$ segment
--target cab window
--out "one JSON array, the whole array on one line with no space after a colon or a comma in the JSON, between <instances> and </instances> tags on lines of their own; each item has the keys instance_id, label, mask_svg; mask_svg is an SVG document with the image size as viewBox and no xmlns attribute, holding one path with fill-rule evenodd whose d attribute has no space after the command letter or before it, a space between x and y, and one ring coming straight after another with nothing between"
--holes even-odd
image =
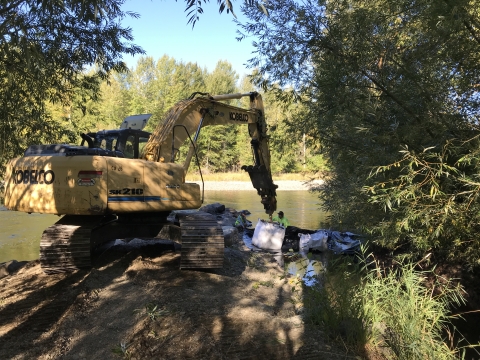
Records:
<instances>
[{"instance_id":1,"label":"cab window","mask_svg":"<svg viewBox=\"0 0 480 360\"><path fill-rule=\"evenodd\" d=\"M104 150L115 151L117 142L118 134L114 134L108 135L101 133L97 133L94 140L94 147L104 149Z\"/></svg>"},{"instance_id":2,"label":"cab window","mask_svg":"<svg viewBox=\"0 0 480 360\"><path fill-rule=\"evenodd\" d=\"M126 158L134 158L134 152L135 146L134 148L135 142L135 138L133 135L129 135L126 141L124 150L124 154Z\"/></svg>"},{"instance_id":3,"label":"cab window","mask_svg":"<svg viewBox=\"0 0 480 360\"><path fill-rule=\"evenodd\" d=\"M143 153L143 151L149 139L148 137L139 137L139 158Z\"/></svg>"}]
</instances>

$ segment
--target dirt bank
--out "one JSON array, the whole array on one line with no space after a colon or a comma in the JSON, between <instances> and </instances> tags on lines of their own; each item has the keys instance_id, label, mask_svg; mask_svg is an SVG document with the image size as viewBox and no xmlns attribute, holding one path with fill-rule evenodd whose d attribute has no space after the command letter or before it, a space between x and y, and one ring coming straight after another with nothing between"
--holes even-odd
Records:
<instances>
[{"instance_id":1,"label":"dirt bank","mask_svg":"<svg viewBox=\"0 0 480 360\"><path fill-rule=\"evenodd\" d=\"M224 252L224 269L212 271L179 271L180 253L173 250L172 246L156 247L151 246L127 252L111 249L96 258L94 268L69 274L44 275L37 261L30 262L15 273L0 280L0 359L113 359L117 358L140 359L341 359L350 358L343 349L326 343L319 329L309 327L303 322L301 314L301 289L293 278L287 276L269 254L252 253L238 241Z\"/></svg>"}]
</instances>

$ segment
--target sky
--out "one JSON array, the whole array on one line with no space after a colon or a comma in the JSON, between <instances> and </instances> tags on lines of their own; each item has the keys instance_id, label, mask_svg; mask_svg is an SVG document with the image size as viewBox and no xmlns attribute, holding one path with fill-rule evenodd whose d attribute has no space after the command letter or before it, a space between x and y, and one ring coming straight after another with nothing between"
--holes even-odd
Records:
<instances>
[{"instance_id":1,"label":"sky","mask_svg":"<svg viewBox=\"0 0 480 360\"><path fill-rule=\"evenodd\" d=\"M122 25L131 28L135 43L145 50L146 56L150 56L157 60L165 54L179 61L196 63L202 68L206 67L211 72L219 60L226 60L231 63L234 70L241 76L251 73L246 67L247 60L253 57L252 39L245 39L240 42L236 40L236 33L237 27L233 20L233 16L224 12L219 14L217 1L213 0L206 4L202 5L204 11L192 30L191 24L187 24L188 18L185 9L185 2L180 0L127 0L122 7L122 11L133 11L141 16L137 19L127 17L122 21ZM129 67L135 66L140 56L133 57L125 54L123 58ZM240 12L240 0L233 3L235 13L240 20L245 19Z\"/></svg>"}]
</instances>

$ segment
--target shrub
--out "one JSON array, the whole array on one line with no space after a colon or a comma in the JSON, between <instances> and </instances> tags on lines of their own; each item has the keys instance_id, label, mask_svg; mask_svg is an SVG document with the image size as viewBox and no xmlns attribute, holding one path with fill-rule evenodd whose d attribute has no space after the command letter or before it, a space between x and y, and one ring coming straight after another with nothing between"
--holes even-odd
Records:
<instances>
[{"instance_id":1,"label":"shrub","mask_svg":"<svg viewBox=\"0 0 480 360\"><path fill-rule=\"evenodd\" d=\"M447 347L442 335L450 321L450 309L452 305L459 305L463 303L462 290L458 285L454 286L451 281L437 276L431 271L418 271L413 263L400 263L393 269L381 269L375 260L368 262L364 256L358 264L353 264L350 258L343 257L334 261L325 274L322 284L306 292L305 299L306 316L309 321L322 327L329 336L335 338L339 336L356 352L370 349L384 354L387 358L404 359L455 359L459 354L459 349Z\"/></svg>"},{"instance_id":2,"label":"shrub","mask_svg":"<svg viewBox=\"0 0 480 360\"><path fill-rule=\"evenodd\" d=\"M350 347L354 347L361 346L367 342L368 334L367 330L364 325L362 303L358 291L360 278L357 266L341 258L330 262L325 273L314 287L305 288L304 299L305 314L309 322L322 327L327 333L332 338L342 337Z\"/></svg>"}]
</instances>

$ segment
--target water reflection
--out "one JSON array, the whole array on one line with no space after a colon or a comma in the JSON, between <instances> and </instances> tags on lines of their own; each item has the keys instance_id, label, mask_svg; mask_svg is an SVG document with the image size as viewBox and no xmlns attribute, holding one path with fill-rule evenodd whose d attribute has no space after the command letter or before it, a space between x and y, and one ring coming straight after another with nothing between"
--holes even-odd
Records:
<instances>
[{"instance_id":1,"label":"water reflection","mask_svg":"<svg viewBox=\"0 0 480 360\"><path fill-rule=\"evenodd\" d=\"M288 262L286 267L286 271L290 274L296 276L303 281L306 286L313 286L318 280L318 275L324 271L326 265L325 258L323 253L314 254L309 252L308 257L304 254L300 254L299 253L300 257L293 261Z\"/></svg>"},{"instance_id":2,"label":"water reflection","mask_svg":"<svg viewBox=\"0 0 480 360\"><path fill-rule=\"evenodd\" d=\"M317 252L305 254L299 253L289 252L285 254L280 251L267 250L259 248L252 244L252 238L244 233L243 236L243 241L246 247L255 252L262 252L271 254L281 268L285 267L286 272L301 279L305 285L312 286L317 282L319 274L324 271L326 264L326 254Z\"/></svg>"},{"instance_id":3,"label":"water reflection","mask_svg":"<svg viewBox=\"0 0 480 360\"><path fill-rule=\"evenodd\" d=\"M21 261L38 259L39 255L39 248L40 240L43 230L56 222L60 217L48 214L30 214L19 212L8 211L5 207L0 206L0 262L15 260Z\"/></svg>"}]
</instances>

